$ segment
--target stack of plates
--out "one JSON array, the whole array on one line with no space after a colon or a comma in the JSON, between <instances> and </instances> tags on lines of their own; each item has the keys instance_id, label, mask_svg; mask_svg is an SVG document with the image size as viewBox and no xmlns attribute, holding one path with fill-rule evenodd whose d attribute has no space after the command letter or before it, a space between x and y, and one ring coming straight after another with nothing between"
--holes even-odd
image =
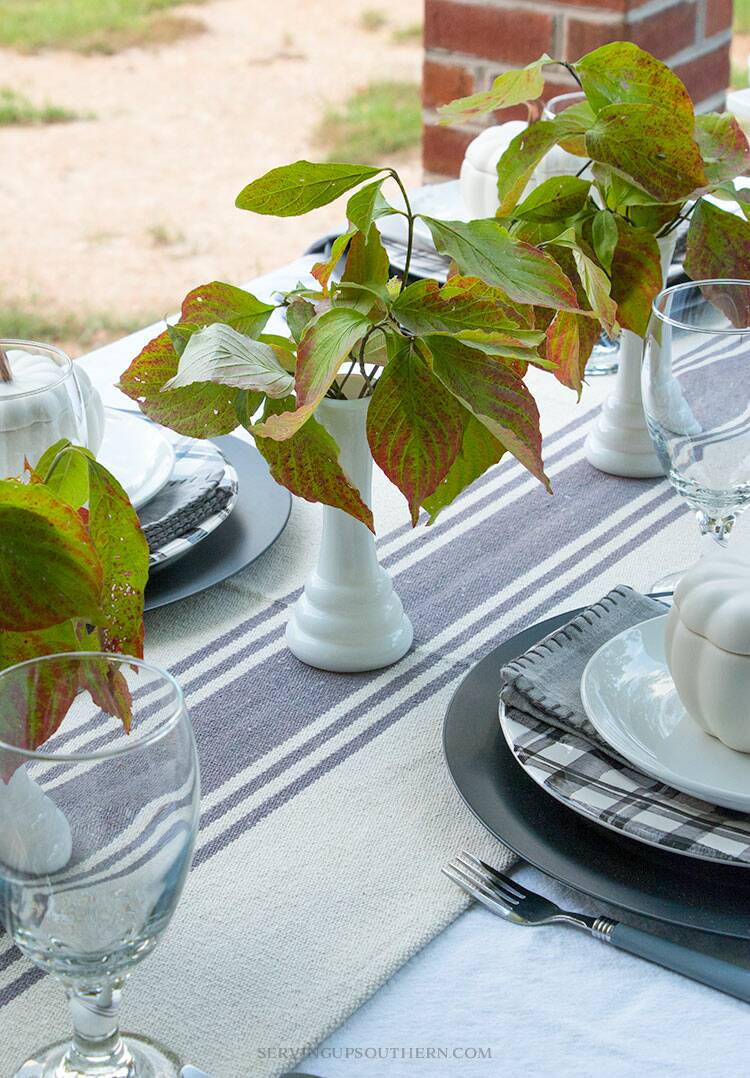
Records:
<instances>
[{"instance_id":1,"label":"stack of plates","mask_svg":"<svg viewBox=\"0 0 750 1078\"><path fill-rule=\"evenodd\" d=\"M595 654L583 674L582 695L589 720L621 759L604 755L583 739L547 726L538 732L498 711L499 670L581 612L571 611L526 630L494 650L467 675L450 704L444 727L444 747L449 770L462 797L488 829L527 862L589 895L643 915L710 932L750 939L750 756L733 752L696 728L678 701L663 655L663 617L641 624L613 639Z\"/></svg>"},{"instance_id":2,"label":"stack of plates","mask_svg":"<svg viewBox=\"0 0 750 1078\"><path fill-rule=\"evenodd\" d=\"M266 464L253 445L234 436L209 441L183 437L153 423L138 413L106 408L105 432L98 458L120 482L140 516L150 543L150 573L146 596L146 609L171 603L220 582L258 558L284 530L290 512L291 495L272 480Z\"/></svg>"}]
</instances>

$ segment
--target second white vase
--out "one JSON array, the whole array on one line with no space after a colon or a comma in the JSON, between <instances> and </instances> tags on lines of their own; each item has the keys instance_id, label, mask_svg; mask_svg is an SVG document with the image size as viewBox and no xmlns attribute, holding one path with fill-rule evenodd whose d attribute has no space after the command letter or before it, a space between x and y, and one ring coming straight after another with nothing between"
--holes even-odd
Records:
<instances>
[{"instance_id":1,"label":"second white vase","mask_svg":"<svg viewBox=\"0 0 750 1078\"><path fill-rule=\"evenodd\" d=\"M373 534L363 524L341 510L324 505L322 537L317 566L306 583L303 594L292 609L286 632L286 641L293 654L308 665L335 672L359 672L378 669L393 664L405 655L412 643L413 629L387 573L378 562ZM357 488L366 504L370 505L373 462L366 436L366 422L369 398L338 400L327 398L317 408L316 417L335 439L340 449L339 461L348 478ZM352 378L352 391L361 384Z\"/></svg>"},{"instance_id":2,"label":"second white vase","mask_svg":"<svg viewBox=\"0 0 750 1078\"><path fill-rule=\"evenodd\" d=\"M586 439L584 450L587 460L598 469L619 476L639 478L657 477L664 474L664 470L655 453L644 415L641 387L641 372L644 340L630 330L623 330L621 334L617 373L612 391L603 404ZM665 282L674 251L675 237L670 235L658 241L661 258L662 278Z\"/></svg>"}]
</instances>

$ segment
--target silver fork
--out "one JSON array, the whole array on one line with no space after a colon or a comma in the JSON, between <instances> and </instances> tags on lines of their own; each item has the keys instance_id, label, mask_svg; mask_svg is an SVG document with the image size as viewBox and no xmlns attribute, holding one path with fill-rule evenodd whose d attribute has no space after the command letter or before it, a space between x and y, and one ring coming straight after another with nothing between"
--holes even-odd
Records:
<instances>
[{"instance_id":1,"label":"silver fork","mask_svg":"<svg viewBox=\"0 0 750 1078\"><path fill-rule=\"evenodd\" d=\"M744 1001L750 1003L750 971L744 968L602 916L593 917L564 910L548 899L536 893L469 853L464 852L442 870L451 880L494 913L516 924L534 926L556 923L566 923L587 931L596 938L631 954L643 958Z\"/></svg>"}]
</instances>

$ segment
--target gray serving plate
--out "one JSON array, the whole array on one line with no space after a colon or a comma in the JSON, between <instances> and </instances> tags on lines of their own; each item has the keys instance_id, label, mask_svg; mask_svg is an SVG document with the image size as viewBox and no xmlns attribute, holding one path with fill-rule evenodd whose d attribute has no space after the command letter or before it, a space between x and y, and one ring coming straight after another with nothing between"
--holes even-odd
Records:
<instances>
[{"instance_id":1,"label":"gray serving plate","mask_svg":"<svg viewBox=\"0 0 750 1078\"><path fill-rule=\"evenodd\" d=\"M256 560L275 542L286 526L291 511L291 494L273 480L264 459L252 444L232 435L213 439L236 470L238 476L239 494L234 510L217 529L176 562L163 568L149 579L145 594L145 610L156 609L198 593L230 577Z\"/></svg>"},{"instance_id":2,"label":"gray serving plate","mask_svg":"<svg viewBox=\"0 0 750 1078\"><path fill-rule=\"evenodd\" d=\"M448 768L462 799L489 831L523 859L553 877L601 901L677 925L743 939L750 939L750 872L744 868L701 861L651 847L597 826L553 799L526 775L507 746L497 719L500 667L579 614L577 609L532 626L494 649L468 673L451 700L444 723L443 744Z\"/></svg>"}]
</instances>

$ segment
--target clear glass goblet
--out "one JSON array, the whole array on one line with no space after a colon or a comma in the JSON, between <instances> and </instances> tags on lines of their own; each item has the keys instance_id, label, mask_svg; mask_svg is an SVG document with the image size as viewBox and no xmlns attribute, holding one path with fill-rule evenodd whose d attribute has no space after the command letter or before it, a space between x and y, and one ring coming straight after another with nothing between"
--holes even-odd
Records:
<instances>
[{"instance_id":1,"label":"clear glass goblet","mask_svg":"<svg viewBox=\"0 0 750 1078\"><path fill-rule=\"evenodd\" d=\"M657 454L672 485L694 511L702 533L724 546L738 514L750 503L750 280L705 280L676 285L663 290L654 301L646 340L642 376L643 403L648 427ZM655 590L672 591L683 573L674 573L656 583Z\"/></svg>"},{"instance_id":2,"label":"clear glass goblet","mask_svg":"<svg viewBox=\"0 0 750 1078\"><path fill-rule=\"evenodd\" d=\"M0 338L0 479L23 474L26 459L34 466L46 448L65 437L78 446L89 445L86 412L81 387L70 358L58 348L36 342Z\"/></svg>"},{"instance_id":3,"label":"clear glass goblet","mask_svg":"<svg viewBox=\"0 0 750 1078\"><path fill-rule=\"evenodd\" d=\"M19 1068L16 1078L177 1078L180 1067L178 1059L145 1038L120 1035L118 1016L121 990L131 968L150 954L170 922L187 875L196 834L199 808L199 774L194 738L180 688L170 675L133 658L93 653L48 656L13 666L0 673L0 913L8 934L28 959L62 983L69 1001L74 1033L72 1040L41 1049ZM130 700L131 730L111 714L121 700ZM32 731L54 731L35 751Z\"/></svg>"},{"instance_id":4,"label":"clear glass goblet","mask_svg":"<svg viewBox=\"0 0 750 1078\"><path fill-rule=\"evenodd\" d=\"M594 347L585 369L586 377L617 374L618 367L619 344L602 331L600 338ZM540 177L544 179L561 175L579 175L586 160L583 160L556 145L545 157L539 168ZM552 120L570 107L581 103L587 99L583 91L572 91L553 97L545 104L542 115L542 120Z\"/></svg>"}]
</instances>

